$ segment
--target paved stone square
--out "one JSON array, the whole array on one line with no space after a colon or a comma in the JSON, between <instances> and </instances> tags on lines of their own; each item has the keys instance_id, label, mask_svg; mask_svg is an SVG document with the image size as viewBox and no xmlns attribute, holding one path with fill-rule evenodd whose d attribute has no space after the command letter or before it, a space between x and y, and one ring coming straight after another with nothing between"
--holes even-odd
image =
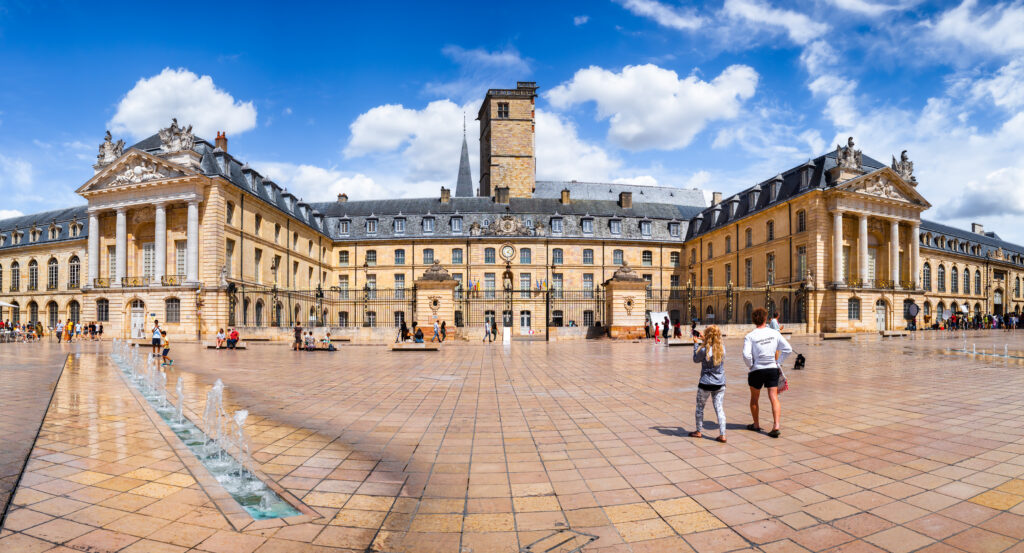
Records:
<instances>
[{"instance_id":1,"label":"paved stone square","mask_svg":"<svg viewBox=\"0 0 1024 553\"><path fill-rule=\"evenodd\" d=\"M713 409L707 409L706 439L689 439L699 367L691 362L690 348L604 341L571 343L451 344L434 353L391 352L384 346L343 346L337 353L296 353L281 344L254 344L246 351L211 351L176 343L169 387L182 375L191 417L203 412L206 392L218 377L225 381L227 410L248 409L253 454L263 474L315 515L251 522L241 530L217 503L222 494L169 437L149 405L137 398L106 355L110 345L0 344L0 427L4 453L32 449L0 532L0 551L257 552L357 551L483 553L529 551L643 552L822 551L907 553L911 551L1024 552L1024 361L946 352L963 341L926 332L927 339L861 337L850 343L795 337L794 346L808 358L807 371L788 371L792 389L783 394L783 434L778 440L743 429L751 421L739 337L726 338L728 444L717 443ZM980 350L1024 354L1024 336L991 331L966 338ZM51 381L64 368L54 392Z\"/></svg>"}]
</instances>

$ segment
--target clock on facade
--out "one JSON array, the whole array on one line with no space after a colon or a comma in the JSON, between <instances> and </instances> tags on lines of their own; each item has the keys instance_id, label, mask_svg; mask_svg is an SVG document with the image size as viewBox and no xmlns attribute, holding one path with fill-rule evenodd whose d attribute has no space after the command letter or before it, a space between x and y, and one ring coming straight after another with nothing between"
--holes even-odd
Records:
<instances>
[{"instance_id":1,"label":"clock on facade","mask_svg":"<svg viewBox=\"0 0 1024 553\"><path fill-rule=\"evenodd\" d=\"M500 255L504 260L509 261L514 257L515 253L515 249L511 244L507 244L502 246L500 250Z\"/></svg>"}]
</instances>

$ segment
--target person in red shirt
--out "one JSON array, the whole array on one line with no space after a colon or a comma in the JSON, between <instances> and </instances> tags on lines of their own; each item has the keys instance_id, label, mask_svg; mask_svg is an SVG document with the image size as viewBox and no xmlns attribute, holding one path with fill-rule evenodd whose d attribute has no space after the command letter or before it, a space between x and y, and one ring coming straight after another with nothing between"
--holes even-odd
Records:
<instances>
[{"instance_id":1,"label":"person in red shirt","mask_svg":"<svg viewBox=\"0 0 1024 553\"><path fill-rule=\"evenodd\" d=\"M234 349L239 339L239 334L237 329L232 328L228 337L227 346L228 344L228 349Z\"/></svg>"}]
</instances>

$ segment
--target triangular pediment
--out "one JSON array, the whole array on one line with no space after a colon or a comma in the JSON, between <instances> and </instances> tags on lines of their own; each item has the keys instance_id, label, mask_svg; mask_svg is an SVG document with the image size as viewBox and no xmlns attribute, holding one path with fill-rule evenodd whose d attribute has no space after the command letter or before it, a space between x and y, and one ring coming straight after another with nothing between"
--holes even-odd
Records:
<instances>
[{"instance_id":1,"label":"triangular pediment","mask_svg":"<svg viewBox=\"0 0 1024 553\"><path fill-rule=\"evenodd\" d=\"M893 201L904 202L925 207L930 207L930 205L921 194L917 192L914 186L906 182L891 168L885 167L849 180L836 187L837 190Z\"/></svg>"},{"instance_id":2,"label":"triangular pediment","mask_svg":"<svg viewBox=\"0 0 1024 553\"><path fill-rule=\"evenodd\" d=\"M139 150L131 149L116 160L101 170L75 192L80 194L124 187L132 187L147 183L190 176L196 174L193 170Z\"/></svg>"}]
</instances>

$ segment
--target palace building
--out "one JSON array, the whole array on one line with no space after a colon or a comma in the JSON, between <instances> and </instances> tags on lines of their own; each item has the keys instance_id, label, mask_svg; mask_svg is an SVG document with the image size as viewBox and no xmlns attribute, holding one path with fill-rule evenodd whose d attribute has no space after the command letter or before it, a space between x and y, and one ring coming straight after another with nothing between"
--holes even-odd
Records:
<instances>
[{"instance_id":1,"label":"palace building","mask_svg":"<svg viewBox=\"0 0 1024 553\"><path fill-rule=\"evenodd\" d=\"M802 332L849 332L903 329L910 304L919 306L918 324L932 324L947 311L1001 314L1020 311L1024 247L1006 242L976 224L968 231L921 219L929 205L905 152L888 165L860 153L851 138L847 144L728 197L695 189L603 183L536 181L534 106L537 84L521 81L515 89L490 89L480 107L480 172L474 188L465 139L455 182L434 197L356 201L304 202L229 153L227 136L219 132L212 144L175 122L129 148L106 133L92 177L77 189L86 205L0 220L0 302L0 319L54 326L58 320L104 323L106 337L142 337L154 318L177 339L204 339L231 325L249 337L286 338L295 323L362 340L390 340L401 323L445 321L451 335L479 337L485 323L495 319L515 336L569 338L635 335L646 312L665 312L682 323L746 324L756 306L778 311L786 327Z\"/></svg>"}]
</instances>

